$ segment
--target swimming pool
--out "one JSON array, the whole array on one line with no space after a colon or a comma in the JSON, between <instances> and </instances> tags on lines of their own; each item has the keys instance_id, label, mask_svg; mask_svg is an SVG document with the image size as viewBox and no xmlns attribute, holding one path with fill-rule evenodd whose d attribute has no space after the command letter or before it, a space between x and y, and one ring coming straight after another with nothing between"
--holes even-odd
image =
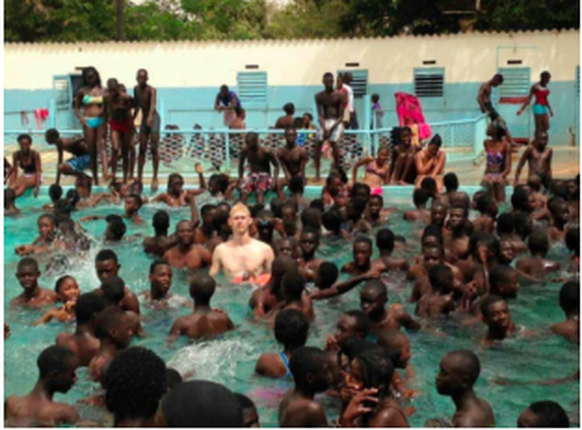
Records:
<instances>
[{"instance_id":1,"label":"swimming pool","mask_svg":"<svg viewBox=\"0 0 582 430\"><path fill-rule=\"evenodd\" d=\"M428 418L451 418L455 407L450 399L437 394L434 383L440 360L449 351L460 348L474 349L480 358L482 369L476 392L491 403L499 426L515 426L519 413L533 401L550 399L558 402L570 413L578 410L579 381L555 386L522 385L502 386L494 383L491 378L502 377L517 381L534 381L565 377L579 369L578 347L546 332L547 326L564 318L558 304L559 284L548 283L543 285L522 285L519 298L510 303L513 319L519 324L540 333L537 337L526 339L518 338L507 340L501 346L485 349L477 344L485 329L484 325L464 326L451 319L437 323L448 336L443 339L424 332L409 333L413 355L411 362L417 372L411 387L423 393L412 403L418 411L408 420L413 427L423 426ZM262 426L276 427L279 399L292 382L256 377L253 373L256 360L264 351L279 352L279 348L270 329L251 320L251 312L247 305L251 292L248 287L224 286L217 290L211 305L226 310L238 329L215 340L192 343L182 338L170 347L166 346L166 336L172 323L177 317L192 312L187 308L178 306L155 311L148 308L140 295L146 338L134 340L133 345L141 345L152 349L181 373L194 372L193 378L213 380L224 384L234 391L245 393L257 403ZM23 395L30 391L37 378L36 358L42 350L53 343L57 334L63 330L71 331L75 325L54 322L34 328L32 324L43 311L11 310L7 304L22 291L14 275L19 257L12 251L16 245L31 243L37 236L36 219L42 213L39 207L48 202L45 188L37 200L25 196L17 202L23 213L19 218L5 218L5 318L11 327L12 335L5 343L5 395ZM323 347L328 334L332 333L337 319L343 311L359 308L358 288L346 295L331 301L315 302L316 320L310 331L308 345ZM151 259L141 251L141 238L114 246L122 265L120 275L136 294L149 289L148 272ZM100 285L93 268L94 257L101 246L95 246L84 258L72 257L73 266L66 272L76 278L83 292L89 292ZM57 400L72 403L97 392L97 385L88 381L86 368L78 371L78 382L68 394L55 396ZM415 307L407 303L411 286L404 287L403 277L391 275L384 278L389 287L390 303L403 303L412 315ZM351 244L334 241L333 245L322 243L318 255L341 265L351 259ZM411 249L403 254L410 259L419 251L418 236L412 232L418 228L394 217L389 226L395 233L406 237ZM128 236L138 233L151 235L150 219L161 206L146 206L139 212L147 222L140 226L128 225ZM82 418L111 425L111 421L103 410L93 406L77 405ZM411 191L402 187L398 194L389 192L391 197L385 196L385 205L408 209ZM174 271L172 293L188 298L188 287L185 272ZM85 209L73 214L75 220L90 213L100 215L123 212L122 206L104 206L94 209ZM105 220L84 223L87 230L99 241L107 225ZM189 219L189 209L166 209L171 215L171 232L179 219ZM55 281L64 272L55 272L41 275L40 286L52 289ZM337 418L339 410L334 399L324 399L329 420ZM565 261L567 253L562 244L552 247L549 258ZM38 258L43 272L46 259ZM309 189L312 198L317 189Z\"/></svg>"}]
</instances>

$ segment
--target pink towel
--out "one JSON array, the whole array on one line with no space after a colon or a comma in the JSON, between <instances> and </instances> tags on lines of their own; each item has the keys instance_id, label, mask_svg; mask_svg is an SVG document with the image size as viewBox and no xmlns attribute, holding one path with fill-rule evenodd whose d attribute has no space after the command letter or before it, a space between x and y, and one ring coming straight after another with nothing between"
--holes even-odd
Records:
<instances>
[{"instance_id":1,"label":"pink towel","mask_svg":"<svg viewBox=\"0 0 582 430\"><path fill-rule=\"evenodd\" d=\"M35 109L34 112L36 127L37 131L43 128L44 123L49 116L49 110L47 109Z\"/></svg>"},{"instance_id":2,"label":"pink towel","mask_svg":"<svg viewBox=\"0 0 582 430\"><path fill-rule=\"evenodd\" d=\"M395 94L397 114L399 118L400 126L415 124L418 124L419 136L421 140L429 138L432 134L432 131L429 125L425 123L425 120L420 100L416 96L401 92L396 92Z\"/></svg>"}]
</instances>

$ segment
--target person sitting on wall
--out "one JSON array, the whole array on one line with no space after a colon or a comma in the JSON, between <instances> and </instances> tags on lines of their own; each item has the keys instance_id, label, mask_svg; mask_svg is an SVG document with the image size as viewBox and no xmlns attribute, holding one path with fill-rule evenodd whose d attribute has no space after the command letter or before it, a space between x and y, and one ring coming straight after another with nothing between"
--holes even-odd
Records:
<instances>
[{"instance_id":1,"label":"person sitting on wall","mask_svg":"<svg viewBox=\"0 0 582 430\"><path fill-rule=\"evenodd\" d=\"M224 112L224 125L228 128L235 119L235 108L240 108L242 107L239 99L236 93L232 91L229 91L228 85L222 85L216 97L214 109L219 112Z\"/></svg>"},{"instance_id":2,"label":"person sitting on wall","mask_svg":"<svg viewBox=\"0 0 582 430\"><path fill-rule=\"evenodd\" d=\"M418 188L425 177L431 177L436 181L439 192L442 192L443 184L443 177L446 160L446 154L440 150L442 143L441 137L437 133L430 141L427 147L415 155L415 163L418 176L416 180L416 187Z\"/></svg>"}]
</instances>

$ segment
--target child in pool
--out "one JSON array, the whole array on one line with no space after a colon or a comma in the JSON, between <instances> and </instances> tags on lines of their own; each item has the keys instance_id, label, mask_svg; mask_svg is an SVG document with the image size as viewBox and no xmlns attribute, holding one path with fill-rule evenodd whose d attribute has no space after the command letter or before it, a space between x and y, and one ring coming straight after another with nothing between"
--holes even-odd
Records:
<instances>
[{"instance_id":1,"label":"child in pool","mask_svg":"<svg viewBox=\"0 0 582 430\"><path fill-rule=\"evenodd\" d=\"M395 247L396 242L396 238L393 232L387 228L379 230L376 234L376 246L378 249L380 254L378 259L372 261L373 267L379 267L379 263L384 266L382 272L397 271L407 271L409 267L408 262L403 258L392 257L392 253Z\"/></svg>"},{"instance_id":2,"label":"child in pool","mask_svg":"<svg viewBox=\"0 0 582 430\"><path fill-rule=\"evenodd\" d=\"M195 274L190 283L190 295L194 302L194 309L192 314L188 316L178 318L171 327L168 339L169 342L173 342L181 335L196 339L206 337L214 337L235 329L234 325L226 313L223 311L212 309L210 305L211 298L215 291L216 283L214 279L205 273L199 272Z\"/></svg>"},{"instance_id":3,"label":"child in pool","mask_svg":"<svg viewBox=\"0 0 582 430\"><path fill-rule=\"evenodd\" d=\"M375 271L373 269L362 275L354 276L345 281L337 282L339 271L336 265L330 262L323 262L319 267L314 283L314 285L318 290L310 293L312 300L318 300L327 299L341 295L351 290L362 282L372 279L376 279L380 276L380 272Z\"/></svg>"},{"instance_id":4,"label":"child in pool","mask_svg":"<svg viewBox=\"0 0 582 430\"><path fill-rule=\"evenodd\" d=\"M429 193L425 190L420 188L414 191L413 196L413 202L416 208L417 209L404 211L403 216L403 220L410 222L415 222L419 221L428 223L430 220L430 212L426 210L426 205L430 197Z\"/></svg>"},{"instance_id":5,"label":"child in pool","mask_svg":"<svg viewBox=\"0 0 582 430\"><path fill-rule=\"evenodd\" d=\"M63 191L62 187L58 184L53 184L49 186L48 194L51 201L51 202L52 203L43 205L43 210L52 210L54 207L54 203L59 200L62 196L63 195Z\"/></svg>"},{"instance_id":6,"label":"child in pool","mask_svg":"<svg viewBox=\"0 0 582 430\"><path fill-rule=\"evenodd\" d=\"M547 204L551 217L551 225L548 234L550 241L556 241L554 240L564 241L566 233L568 229L568 225L570 218L570 212L569 207L566 201L560 197L556 197L554 196L548 200Z\"/></svg>"},{"instance_id":7,"label":"child in pool","mask_svg":"<svg viewBox=\"0 0 582 430\"><path fill-rule=\"evenodd\" d=\"M56 302L58 298L56 293L51 290L40 288L38 284L38 280L41 274L36 260L30 257L25 257L19 261L17 268L16 276L24 292L15 298L10 303L10 307L24 306L34 308L39 308Z\"/></svg>"},{"instance_id":8,"label":"child in pool","mask_svg":"<svg viewBox=\"0 0 582 430\"><path fill-rule=\"evenodd\" d=\"M312 299L306 291L306 282L304 277L297 271L291 271L286 273L281 282L281 290L284 300L282 309L294 309L300 311L305 315L309 322L313 322L315 315L313 308Z\"/></svg>"},{"instance_id":9,"label":"child in pool","mask_svg":"<svg viewBox=\"0 0 582 430\"><path fill-rule=\"evenodd\" d=\"M415 313L418 316L432 318L452 314L455 310L455 304L452 289L454 279L452 271L449 267L441 263L430 268L429 273L429 279L431 286L431 292L422 296L417 305Z\"/></svg>"},{"instance_id":10,"label":"child in pool","mask_svg":"<svg viewBox=\"0 0 582 430\"><path fill-rule=\"evenodd\" d=\"M473 221L472 220L474 231L482 231L489 234L493 234L495 225L495 221L498 213L498 205L496 200L489 194L482 194L477 200L477 209L481 215Z\"/></svg>"},{"instance_id":11,"label":"child in pool","mask_svg":"<svg viewBox=\"0 0 582 430\"><path fill-rule=\"evenodd\" d=\"M406 383L414 377L415 373L414 369L410 363L412 355L410 348L410 342L407 335L400 330L394 329L386 329L378 335L377 344L389 354L393 351L397 351L395 365L396 369L404 369L404 378L395 370L392 380L392 387L393 391L399 393L405 398L415 397L418 393L416 391L406 388Z\"/></svg>"},{"instance_id":12,"label":"child in pool","mask_svg":"<svg viewBox=\"0 0 582 430\"><path fill-rule=\"evenodd\" d=\"M580 324L579 319L580 297L580 286L579 282L570 281L563 284L559 294L559 304L566 317L565 321L552 325L549 329L554 333L564 338L570 342L579 344Z\"/></svg>"},{"instance_id":13,"label":"child in pool","mask_svg":"<svg viewBox=\"0 0 582 430\"><path fill-rule=\"evenodd\" d=\"M66 322L75 319L75 307L80 295L80 290L75 278L68 276L63 276L56 281L55 288L59 301L65 304L60 308L51 309L40 318L35 324L36 325L42 324L50 322L54 318L61 322Z\"/></svg>"},{"instance_id":14,"label":"child in pool","mask_svg":"<svg viewBox=\"0 0 582 430\"><path fill-rule=\"evenodd\" d=\"M537 230L528 237L528 246L531 256L518 260L516 266L517 269L530 277L540 280L548 273L555 272L561 268L559 263L545 258L549 249L549 242L547 233L542 230Z\"/></svg>"},{"instance_id":15,"label":"child in pool","mask_svg":"<svg viewBox=\"0 0 582 430\"><path fill-rule=\"evenodd\" d=\"M289 361L294 351L304 346L307 340L309 326L309 322L307 318L302 312L295 309L284 309L278 313L275 319L275 325L274 332L277 342L283 345L283 351L277 354L269 353L263 354L256 363L255 372L259 375L273 378L292 377L289 365Z\"/></svg>"},{"instance_id":16,"label":"child in pool","mask_svg":"<svg viewBox=\"0 0 582 430\"><path fill-rule=\"evenodd\" d=\"M49 214L44 214L39 217L37 222L39 234L39 237L30 245L22 245L15 248L15 252L20 256L43 253L53 250L60 250L65 249L65 244L61 241L55 239L56 233L55 220L53 216Z\"/></svg>"},{"instance_id":17,"label":"child in pool","mask_svg":"<svg viewBox=\"0 0 582 430\"><path fill-rule=\"evenodd\" d=\"M502 297L494 295L489 295L480 303L480 308L484 324L487 325L488 329L482 343L485 345L491 345L513 335L517 329L515 323L513 322L509 308L506 302Z\"/></svg>"}]
</instances>

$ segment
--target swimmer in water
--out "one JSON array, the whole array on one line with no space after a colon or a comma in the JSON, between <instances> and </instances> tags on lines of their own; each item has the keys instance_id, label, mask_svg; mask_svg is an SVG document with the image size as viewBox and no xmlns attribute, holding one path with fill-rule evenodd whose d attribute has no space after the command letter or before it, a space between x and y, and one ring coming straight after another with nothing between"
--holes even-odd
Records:
<instances>
[{"instance_id":1,"label":"swimmer in water","mask_svg":"<svg viewBox=\"0 0 582 430\"><path fill-rule=\"evenodd\" d=\"M376 246L379 252L379 258L372 261L372 266L379 268L380 272L402 271L406 272L409 268L409 265L405 258L392 257L392 253L395 247L395 241L396 239L394 233L388 228L380 229L376 234Z\"/></svg>"},{"instance_id":2,"label":"swimmer in water","mask_svg":"<svg viewBox=\"0 0 582 430\"><path fill-rule=\"evenodd\" d=\"M286 273L281 282L281 290L284 300L282 305L282 309L294 309L303 313L311 323L315 318L315 314L313 309L312 300L305 288L306 282L299 272L295 271L291 271Z\"/></svg>"},{"instance_id":3,"label":"swimmer in water","mask_svg":"<svg viewBox=\"0 0 582 430\"><path fill-rule=\"evenodd\" d=\"M172 295L170 291L173 275L171 266L164 260L155 260L150 266L149 276L150 286L150 291L144 291L144 295L147 300L167 305L167 301Z\"/></svg>"},{"instance_id":4,"label":"swimmer in water","mask_svg":"<svg viewBox=\"0 0 582 430\"><path fill-rule=\"evenodd\" d=\"M248 207L241 203L237 203L230 211L229 224L233 231L231 239L217 246L213 254L210 275L215 277L221 270L235 282L243 282L248 281L265 285L268 280L274 258L273 249L268 245L251 237L249 233L249 228L253 221Z\"/></svg>"},{"instance_id":5,"label":"swimmer in water","mask_svg":"<svg viewBox=\"0 0 582 430\"><path fill-rule=\"evenodd\" d=\"M370 320L365 312L358 310L352 310L344 313L338 320L336 324L336 332L327 338L325 348L326 351L336 351L342 348L348 339L358 339L362 340L366 338L370 331Z\"/></svg>"},{"instance_id":6,"label":"swimmer in water","mask_svg":"<svg viewBox=\"0 0 582 430\"><path fill-rule=\"evenodd\" d=\"M517 422L517 427L522 428L530 428L534 427L545 428L570 428L570 420L565 410L557 403L553 401L539 401L531 404L519 415Z\"/></svg>"},{"instance_id":7,"label":"swimmer in water","mask_svg":"<svg viewBox=\"0 0 582 430\"><path fill-rule=\"evenodd\" d=\"M98 278L101 282L110 277L118 275L121 265L118 261L118 258L115 252L109 249L104 249L99 252L95 258L95 269ZM140 311L139 302L136 295L125 285L123 300L122 298L120 305L124 311L131 311L139 315ZM98 294L102 294L102 292L99 288L95 290Z\"/></svg>"},{"instance_id":8,"label":"swimmer in water","mask_svg":"<svg viewBox=\"0 0 582 430\"><path fill-rule=\"evenodd\" d=\"M455 311L455 304L452 289L454 278L452 271L449 267L444 264L437 264L429 269L429 280L431 287L431 292L422 296L417 305L415 313L419 317L434 318L449 315Z\"/></svg>"},{"instance_id":9,"label":"swimmer in water","mask_svg":"<svg viewBox=\"0 0 582 430\"><path fill-rule=\"evenodd\" d=\"M408 210L403 213L403 220L411 222L416 222L418 221L428 223L430 220L430 212L426 210L426 205L430 197L429 193L425 190L421 188L414 190L413 197L413 202L416 209L412 210Z\"/></svg>"},{"instance_id":10,"label":"swimmer in water","mask_svg":"<svg viewBox=\"0 0 582 430\"><path fill-rule=\"evenodd\" d=\"M212 260L212 254L204 247L194 242L194 231L192 221L182 220L176 226L176 230L177 244L165 252L163 259L169 263L173 268L180 269L186 269L193 271L209 265Z\"/></svg>"},{"instance_id":11,"label":"swimmer in water","mask_svg":"<svg viewBox=\"0 0 582 430\"><path fill-rule=\"evenodd\" d=\"M580 329L579 314L580 303L579 299L580 293L580 286L579 282L570 281L563 284L559 294L559 304L566 317L565 321L555 324L550 327L550 331L568 340L569 342L579 344Z\"/></svg>"},{"instance_id":12,"label":"swimmer in water","mask_svg":"<svg viewBox=\"0 0 582 430\"><path fill-rule=\"evenodd\" d=\"M39 287L38 280L41 274L36 260L30 257L25 257L19 261L17 268L16 276L24 292L15 298L10 303L11 307L23 306L33 308L38 308L55 303L58 299L57 294L53 291Z\"/></svg>"},{"instance_id":13,"label":"swimmer in water","mask_svg":"<svg viewBox=\"0 0 582 430\"><path fill-rule=\"evenodd\" d=\"M523 258L517 261L516 265L516 269L531 277L539 280L543 279L546 274L560 270L560 264L555 261L549 260L545 258L549 249L549 242L547 233L542 230L537 230L528 237L528 246L530 253L530 257Z\"/></svg>"},{"instance_id":14,"label":"swimmer in water","mask_svg":"<svg viewBox=\"0 0 582 430\"><path fill-rule=\"evenodd\" d=\"M143 242L144 251L148 254L153 254L161 258L168 249L175 245L177 240L175 234L168 237L168 231L170 223L170 217L166 211L160 210L155 213L152 219L152 224L155 234L153 237L146 237Z\"/></svg>"},{"instance_id":15,"label":"swimmer in water","mask_svg":"<svg viewBox=\"0 0 582 430\"><path fill-rule=\"evenodd\" d=\"M75 309L76 303L80 296L80 290L76 280L72 277L67 275L57 279L55 286L55 291L60 302L64 303L64 307L52 309L45 313L40 319L36 321L34 325L44 324L49 322L54 318L61 322L69 321L75 318Z\"/></svg>"}]
</instances>

